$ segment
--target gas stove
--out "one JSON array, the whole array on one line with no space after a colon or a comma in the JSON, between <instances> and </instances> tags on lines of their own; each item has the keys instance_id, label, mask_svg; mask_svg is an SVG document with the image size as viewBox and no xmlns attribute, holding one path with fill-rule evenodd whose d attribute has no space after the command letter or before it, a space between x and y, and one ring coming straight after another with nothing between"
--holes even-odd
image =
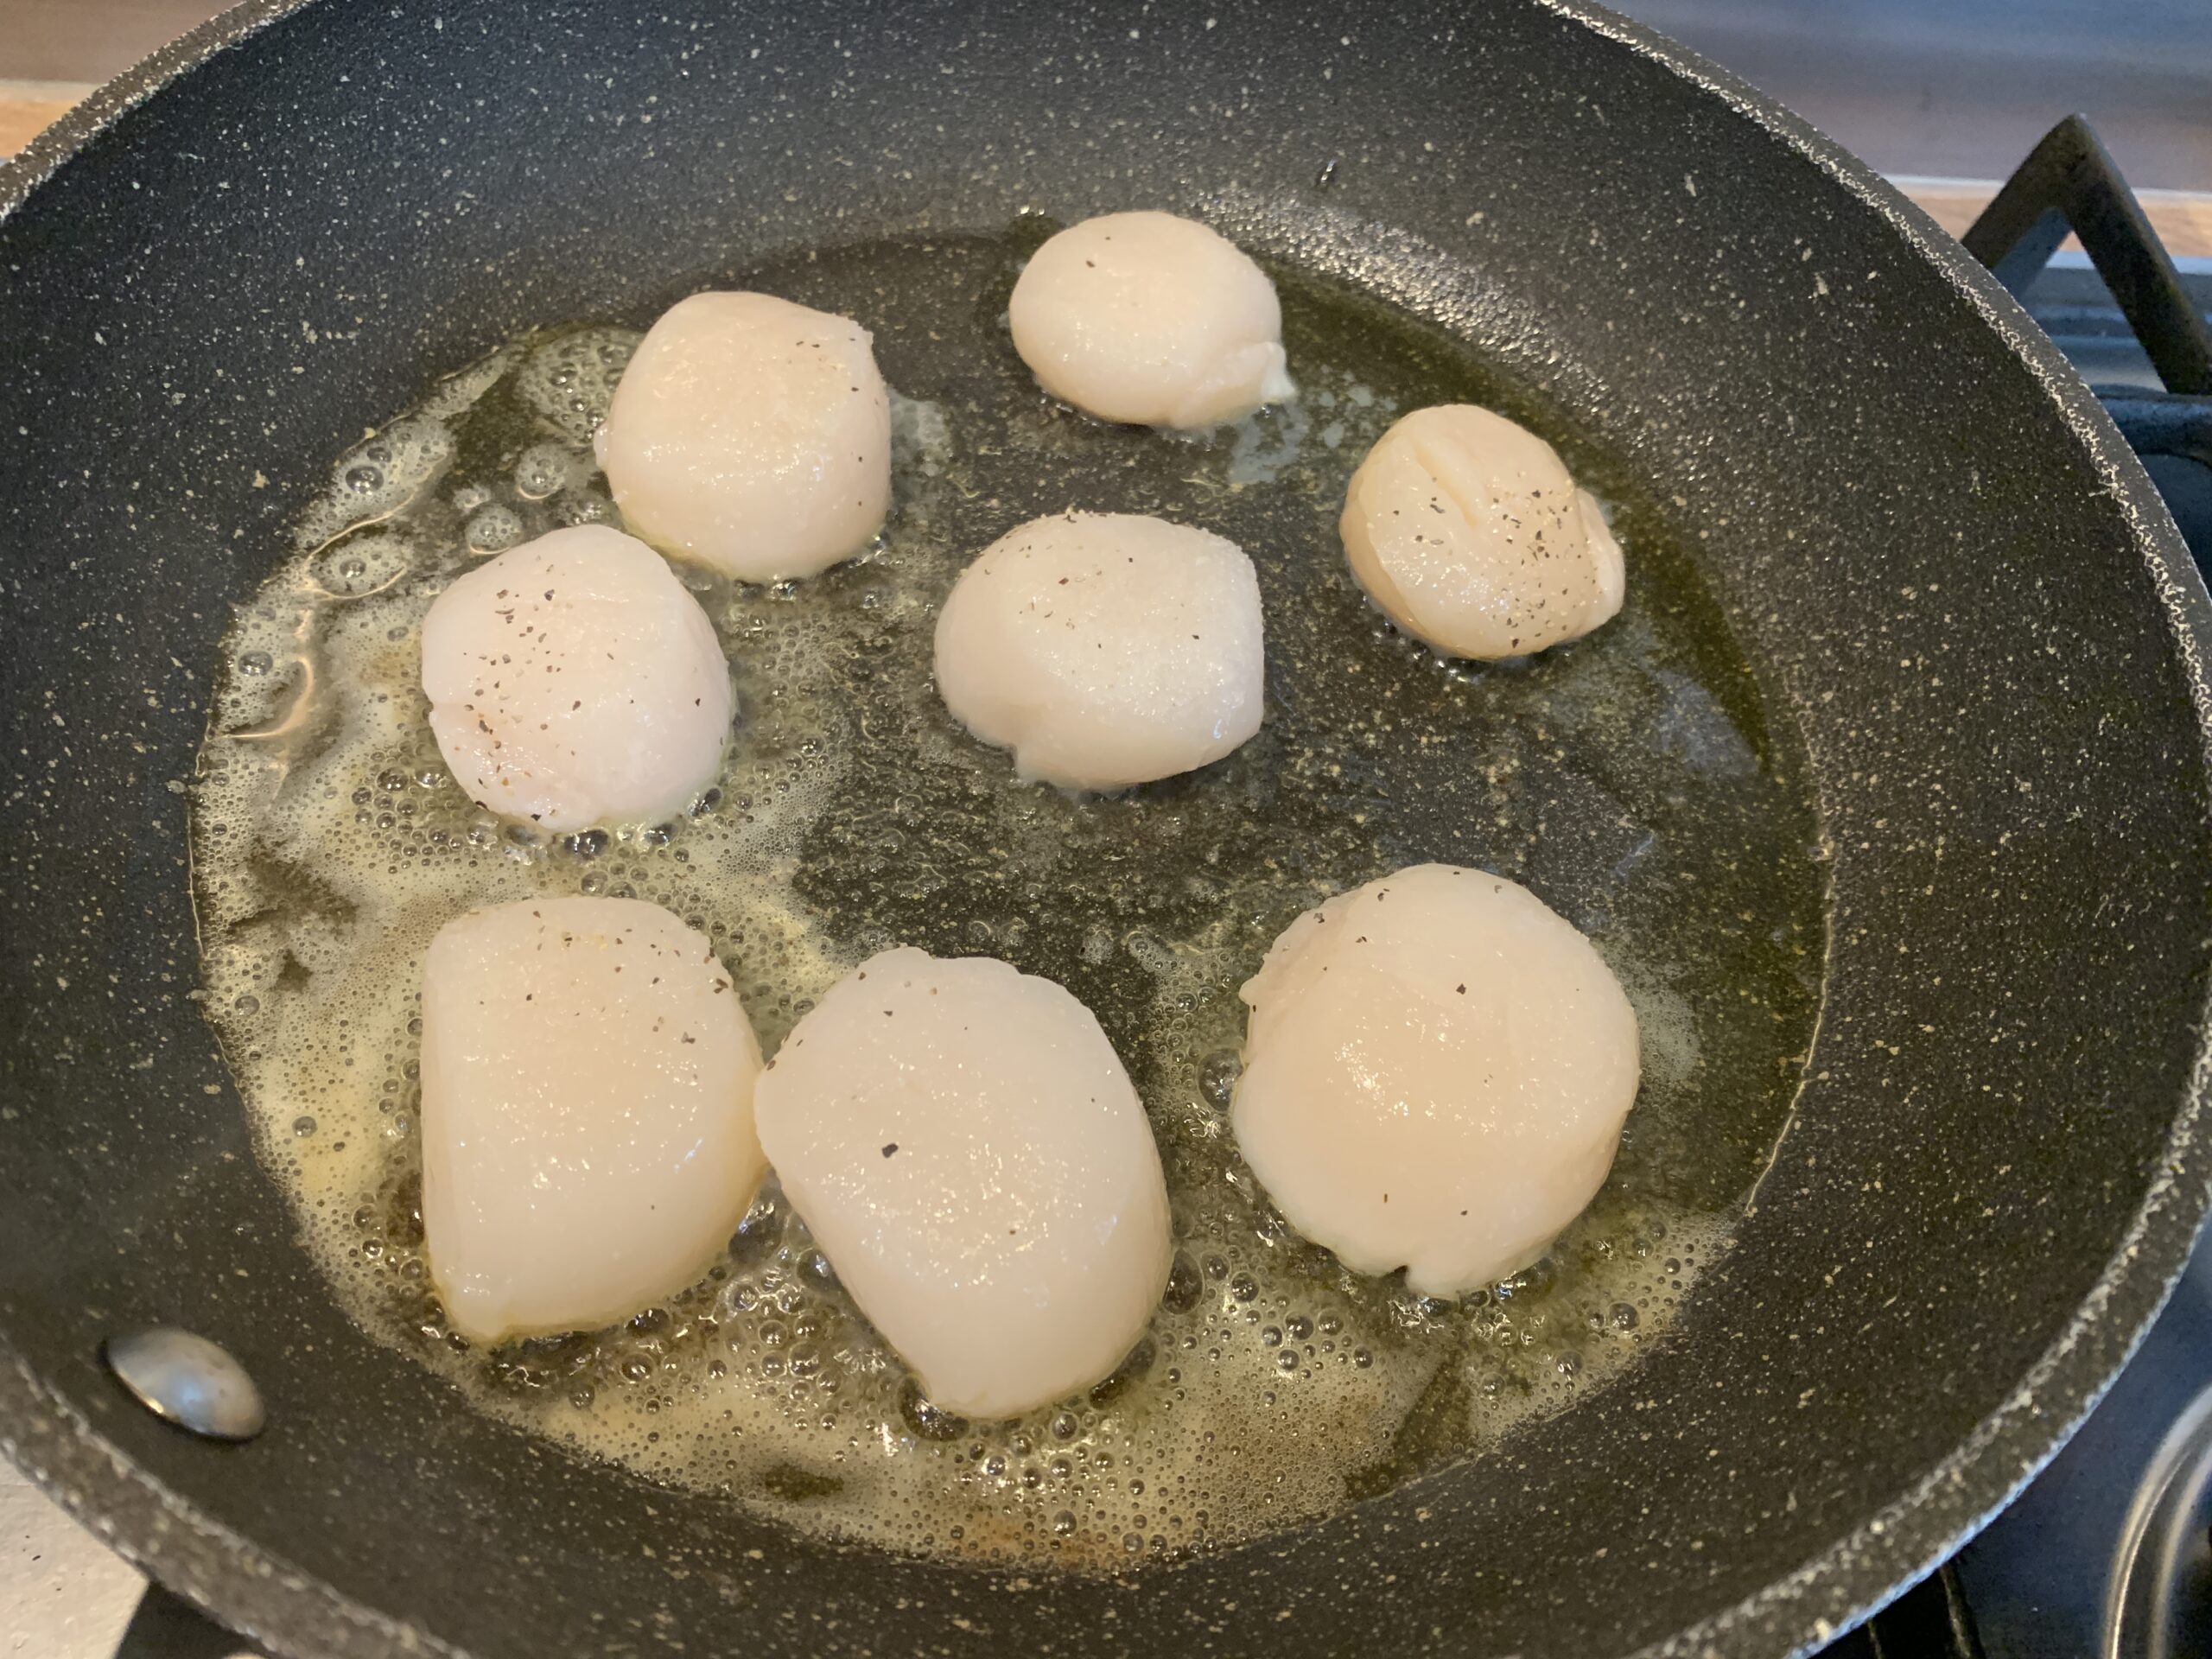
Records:
<instances>
[{"instance_id":1,"label":"gas stove","mask_svg":"<svg viewBox=\"0 0 2212 1659\"><path fill-rule=\"evenodd\" d=\"M2212 1245L2202 1244L2170 1304L2108 1395L2057 1459L1958 1556L1821 1656L1827 1659L2175 1659L2212 1653ZM1965 238L2094 387L2152 474L2201 569L2212 575L2212 260L2171 263L2087 124L2072 118L2054 129ZM143 1578L0 1461L0 1645L34 1659L231 1659L251 1652ZM2087 252L2061 251L2068 230L2078 232Z\"/></svg>"}]
</instances>

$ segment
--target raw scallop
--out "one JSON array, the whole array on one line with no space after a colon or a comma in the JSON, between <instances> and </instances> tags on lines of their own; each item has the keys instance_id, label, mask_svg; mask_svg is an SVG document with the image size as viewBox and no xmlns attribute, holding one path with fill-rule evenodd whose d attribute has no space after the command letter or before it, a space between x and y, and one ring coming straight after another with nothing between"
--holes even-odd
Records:
<instances>
[{"instance_id":1,"label":"raw scallop","mask_svg":"<svg viewBox=\"0 0 2212 1659\"><path fill-rule=\"evenodd\" d=\"M810 575L864 550L880 530L890 502L889 394L872 354L870 334L856 322L760 293L706 291L678 302L652 325L624 372L595 443L613 495L630 530L664 551L745 582L765 582Z\"/></svg>"},{"instance_id":2,"label":"raw scallop","mask_svg":"<svg viewBox=\"0 0 2212 1659\"><path fill-rule=\"evenodd\" d=\"M1623 556L1593 496L1578 487L1550 444L1503 416L1472 405L1445 405L1416 410L1396 422L1371 448L1350 482L1339 530L1354 574L1363 588L1399 627L1447 655L1492 660L1531 652L1586 634L1617 614L1624 600L1625 575Z\"/></svg>"},{"instance_id":3,"label":"raw scallop","mask_svg":"<svg viewBox=\"0 0 2212 1659\"><path fill-rule=\"evenodd\" d=\"M1285 365L1279 302L1269 279L1246 254L1205 225L1159 212L1132 212L1091 218L1053 236L1033 256L1017 282L1008 308L1016 350L1050 394L1103 420L1169 428L1194 428L1231 420L1296 394Z\"/></svg>"},{"instance_id":4,"label":"raw scallop","mask_svg":"<svg viewBox=\"0 0 2212 1659\"><path fill-rule=\"evenodd\" d=\"M1616 978L1586 938L1522 886L1481 871L1429 863L1402 870L1331 899L1286 928L1241 994L1249 1008L1243 1069L1232 1103L1233 1132L1254 1173L1292 1225L1361 1273L1384 1274L1403 1266L1413 1290L1447 1298L1491 1283L1533 1262L1596 1194L1611 1166L1640 1075L1637 1018Z\"/></svg>"},{"instance_id":5,"label":"raw scallop","mask_svg":"<svg viewBox=\"0 0 2212 1659\"><path fill-rule=\"evenodd\" d=\"M766 1167L752 1117L760 1053L738 994L705 936L658 905L620 898L528 899L465 915L442 927L424 960L422 1005L423 1216L431 1273L453 1329L474 1340L608 1325L691 1282L710 1265L742 1218Z\"/></svg>"},{"instance_id":6,"label":"raw scallop","mask_svg":"<svg viewBox=\"0 0 2212 1659\"><path fill-rule=\"evenodd\" d=\"M728 664L704 611L656 552L633 538L606 526L586 525L552 531L463 574L433 603L422 626L423 685L431 704L429 721L448 766L473 799L500 814L564 834L602 824L655 822L685 809L714 779L729 731L734 703Z\"/></svg>"},{"instance_id":7,"label":"raw scallop","mask_svg":"<svg viewBox=\"0 0 2212 1659\"><path fill-rule=\"evenodd\" d=\"M1171 1253L1167 1199L1151 1127L1125 1071L1094 1017L1063 988L989 958L938 959L901 947L875 956L834 987L797 1027L762 1077L755 1102L762 1141L791 1200L869 1320L914 1370L932 1403L976 1418L1001 1418L1066 1395L1112 1372L1143 1332L1166 1281Z\"/></svg>"},{"instance_id":8,"label":"raw scallop","mask_svg":"<svg viewBox=\"0 0 2212 1659\"><path fill-rule=\"evenodd\" d=\"M1143 516L1069 512L1024 524L990 546L961 575L938 617L935 648L936 679L949 709L983 741L1012 749L1021 774L1069 787L1109 790L1170 776L1222 759L1255 734L1262 721L1264 660L1262 613L1252 562L1233 543L1209 532Z\"/></svg>"}]
</instances>

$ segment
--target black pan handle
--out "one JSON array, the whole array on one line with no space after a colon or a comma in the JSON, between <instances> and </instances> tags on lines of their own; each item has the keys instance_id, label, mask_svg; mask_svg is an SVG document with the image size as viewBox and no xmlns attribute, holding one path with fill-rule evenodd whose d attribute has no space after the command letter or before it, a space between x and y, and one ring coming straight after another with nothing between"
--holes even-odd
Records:
<instances>
[{"instance_id":1,"label":"black pan handle","mask_svg":"<svg viewBox=\"0 0 2212 1659\"><path fill-rule=\"evenodd\" d=\"M193 1605L156 1583L149 1583L117 1649L116 1659L255 1659L255 1650L213 1621Z\"/></svg>"}]
</instances>

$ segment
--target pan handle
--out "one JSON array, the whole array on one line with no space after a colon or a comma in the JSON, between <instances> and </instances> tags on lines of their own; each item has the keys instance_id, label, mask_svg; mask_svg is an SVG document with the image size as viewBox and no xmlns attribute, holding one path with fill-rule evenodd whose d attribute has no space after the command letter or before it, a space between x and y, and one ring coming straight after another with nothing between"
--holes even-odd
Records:
<instances>
[{"instance_id":1,"label":"pan handle","mask_svg":"<svg viewBox=\"0 0 2212 1659\"><path fill-rule=\"evenodd\" d=\"M115 1659L257 1659L257 1651L244 1644L241 1640L211 1620L195 1606L156 1582L150 1581L117 1648Z\"/></svg>"}]
</instances>

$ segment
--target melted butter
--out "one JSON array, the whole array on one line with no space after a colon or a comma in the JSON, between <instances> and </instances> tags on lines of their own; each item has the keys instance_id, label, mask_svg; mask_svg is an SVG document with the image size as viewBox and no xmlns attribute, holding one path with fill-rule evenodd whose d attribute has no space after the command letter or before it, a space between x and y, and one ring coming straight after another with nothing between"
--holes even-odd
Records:
<instances>
[{"instance_id":1,"label":"melted butter","mask_svg":"<svg viewBox=\"0 0 2212 1659\"><path fill-rule=\"evenodd\" d=\"M614 519L588 443L637 333L593 325L519 340L455 375L335 462L287 558L238 618L194 791L194 880L213 1019L302 1240L362 1330L435 1370L474 1408L677 1488L732 1495L803 1531L917 1552L1098 1569L1255 1537L1388 1490L1609 1386L1636 1363L1717 1254L1785 1115L1816 1002L1821 885L1802 769L1665 518L1610 478L1631 575L1624 615L1588 640L1523 664L1444 664L1387 628L1351 585L1333 533L1344 479L1391 418L1420 403L1469 398L1528 416L1467 349L1287 273L1281 279L1300 404L1195 439L1099 427L1048 404L1013 360L1001 321L1026 236L843 250L758 274L755 285L868 321L896 399L893 516L871 556L805 583L760 589L689 575L734 663L740 730L715 791L678 821L556 841L505 826L463 797L437 757L418 683L418 625L436 593L480 556L561 524ZM437 926L469 906L574 890L655 899L709 931L768 1052L843 970L889 943L1001 957L1065 983L1097 1013L1147 1100L1168 1173L1179 1246L1169 1294L1130 1362L1089 1395L1003 1424L963 1424L927 1406L770 1187L711 1274L615 1330L476 1349L447 1330L421 1255L416 1061L419 962ZM1224 1108L1243 1020L1235 990L1299 911L1391 868L1435 857L1523 880L1596 938L1643 1020L1646 1080L1612 1181L1536 1269L1450 1305L1351 1274L1288 1230L1236 1157ZM1099 800L1024 785L942 710L927 671L935 607L965 561L1021 518L1068 506L1161 513L1231 536L1258 565L1269 626L1269 709L1261 736L1205 773Z\"/></svg>"}]
</instances>

